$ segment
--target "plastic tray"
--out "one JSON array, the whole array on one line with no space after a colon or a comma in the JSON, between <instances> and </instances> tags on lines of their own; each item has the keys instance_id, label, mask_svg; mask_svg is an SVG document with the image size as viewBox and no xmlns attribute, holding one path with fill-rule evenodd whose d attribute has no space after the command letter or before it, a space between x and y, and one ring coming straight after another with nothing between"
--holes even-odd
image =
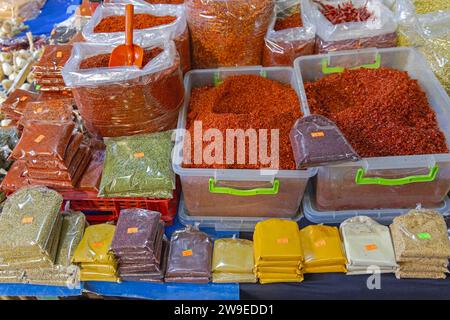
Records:
<instances>
[{"instance_id":1,"label":"plastic tray","mask_svg":"<svg viewBox=\"0 0 450 320\"><path fill-rule=\"evenodd\" d=\"M233 217L267 217L290 218L296 216L309 178L315 175L317 169L299 170L272 170L208 169L182 168L184 132L191 91L193 87L211 85L227 77L246 74L257 75L263 75L267 78L290 84L299 96L299 86L292 68L284 67L265 68L261 67L238 67L234 68L228 68L197 70L190 71L185 77L185 100L178 119L178 127L173 155L173 169L179 175L184 193L184 200L186 208L194 216Z\"/></svg>"},{"instance_id":2,"label":"plastic tray","mask_svg":"<svg viewBox=\"0 0 450 320\"><path fill-rule=\"evenodd\" d=\"M313 188L308 188L308 189L303 200L303 211L305 218L314 223L335 224L340 223L349 218L357 216L367 216L372 218L383 224L390 224L395 217L406 213L410 210L417 207L416 206L406 209L385 209L363 210L352 210L330 211L319 211L316 207L313 195ZM446 197L440 205L434 208L430 208L442 214L450 213L450 198Z\"/></svg>"},{"instance_id":3,"label":"plastic tray","mask_svg":"<svg viewBox=\"0 0 450 320\"><path fill-rule=\"evenodd\" d=\"M383 208L410 208L419 203L426 207L437 207L444 201L450 188L450 154L434 154L430 155L402 156L371 158L365 158L358 162L350 163L319 168L315 183L316 192L315 197L317 208L324 211ZM416 79L426 93L430 104L436 113L438 123L446 138L450 143L450 99L428 66L425 60L415 49L401 47L388 49L366 49L340 52L314 56L302 57L295 60L294 64L301 91L303 113L310 114L307 100L303 84L304 81L315 81L331 73L339 72L346 68L359 67L376 68L382 66L407 71L412 79Z\"/></svg>"},{"instance_id":4,"label":"plastic tray","mask_svg":"<svg viewBox=\"0 0 450 320\"><path fill-rule=\"evenodd\" d=\"M266 219L270 219L270 217L218 217L192 216L186 211L184 200L182 195L180 199L178 213L178 217L180 222L184 225L193 225L198 224L202 228L211 228L217 231L230 231L249 232L253 232L257 223ZM301 211L298 211L297 215L290 219L287 219L297 222L301 219L302 215Z\"/></svg>"}]
</instances>

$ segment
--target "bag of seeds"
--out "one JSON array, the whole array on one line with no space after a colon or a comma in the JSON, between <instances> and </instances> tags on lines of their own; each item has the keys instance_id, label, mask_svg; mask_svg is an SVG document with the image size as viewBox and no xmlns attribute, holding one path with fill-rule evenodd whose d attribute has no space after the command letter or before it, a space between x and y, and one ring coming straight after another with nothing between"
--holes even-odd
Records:
<instances>
[{"instance_id":1,"label":"bag of seeds","mask_svg":"<svg viewBox=\"0 0 450 320\"><path fill-rule=\"evenodd\" d=\"M310 55L314 53L315 39L315 27L311 22L309 18L305 13L303 8L310 5L307 0L287 0L276 4L276 15L272 21L265 37L265 45L263 53L263 66L290 66L297 57L306 55Z\"/></svg>"},{"instance_id":2,"label":"bag of seeds","mask_svg":"<svg viewBox=\"0 0 450 320\"><path fill-rule=\"evenodd\" d=\"M187 0L185 4L188 23L191 35L193 60L194 68L212 68L232 66L261 65L261 59L264 46L264 38L270 23L274 8L274 0Z\"/></svg>"},{"instance_id":3,"label":"bag of seeds","mask_svg":"<svg viewBox=\"0 0 450 320\"><path fill-rule=\"evenodd\" d=\"M334 51L349 50L373 47L381 48L396 47L397 37L396 33L397 25L393 12L388 8L379 0L318 0L312 2L308 14L310 18L316 26L316 53L325 53Z\"/></svg>"},{"instance_id":4,"label":"bag of seeds","mask_svg":"<svg viewBox=\"0 0 450 320\"><path fill-rule=\"evenodd\" d=\"M178 113L184 98L184 90L178 55L172 41L157 42L150 43L144 50L144 61L142 70L134 66L109 68L109 58L116 45L104 44L81 43L75 44L71 57L62 72L66 84L71 87L79 111L84 121L86 128L92 135L100 137L119 137L142 133L163 131L175 128L177 123Z\"/></svg>"},{"instance_id":5,"label":"bag of seeds","mask_svg":"<svg viewBox=\"0 0 450 320\"><path fill-rule=\"evenodd\" d=\"M143 47L147 46L148 42L152 42L156 40L167 39L173 40L180 56L180 62L182 70L184 73L190 70L190 46L189 33L186 20L185 10L182 6L139 4L133 1L135 5L134 9L135 13L134 18L134 42ZM113 44L117 45L125 43L125 4L115 3L113 4L106 4L99 6L92 17L83 29L82 33L85 39L89 42L93 42Z\"/></svg>"},{"instance_id":6,"label":"bag of seeds","mask_svg":"<svg viewBox=\"0 0 450 320\"><path fill-rule=\"evenodd\" d=\"M99 196L106 197L140 197L163 198L172 198L175 187L175 175L172 170L171 159L171 153L173 145L171 139L171 131L152 134L147 134L116 138L106 138L105 143L107 148L100 188Z\"/></svg>"}]
</instances>

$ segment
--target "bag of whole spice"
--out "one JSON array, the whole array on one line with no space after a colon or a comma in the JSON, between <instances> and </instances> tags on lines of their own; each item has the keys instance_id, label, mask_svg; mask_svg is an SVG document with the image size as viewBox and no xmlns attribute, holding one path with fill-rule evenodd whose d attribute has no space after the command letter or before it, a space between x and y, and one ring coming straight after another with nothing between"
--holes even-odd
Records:
<instances>
[{"instance_id":1,"label":"bag of whole spice","mask_svg":"<svg viewBox=\"0 0 450 320\"><path fill-rule=\"evenodd\" d=\"M188 23L191 34L193 61L194 68L210 68L231 66L260 65L264 44L264 38L273 14L274 0L187 0L185 4Z\"/></svg>"},{"instance_id":2,"label":"bag of whole spice","mask_svg":"<svg viewBox=\"0 0 450 320\"><path fill-rule=\"evenodd\" d=\"M184 73L190 70L190 48L189 31L187 25L185 11L182 6L141 4L135 3L134 27L134 42L143 47L147 46L148 42L152 42L159 39L167 38L174 41L180 56L180 62L181 68ZM90 20L83 29L83 35L86 40L90 42L106 43L118 45L125 43L125 8L124 4L116 3L99 6Z\"/></svg>"},{"instance_id":3,"label":"bag of whole spice","mask_svg":"<svg viewBox=\"0 0 450 320\"><path fill-rule=\"evenodd\" d=\"M316 26L316 53L324 53L336 51L349 50L372 47L383 48L395 47L397 40L396 30L397 26L396 20L394 14L383 3L378 0L335 0L331 1L323 0L314 0L307 13L310 18Z\"/></svg>"},{"instance_id":4,"label":"bag of whole spice","mask_svg":"<svg viewBox=\"0 0 450 320\"><path fill-rule=\"evenodd\" d=\"M75 44L73 49L72 56L62 71L65 82L71 88L80 113L84 121L87 130L93 135L99 137L112 137L127 136L135 134L162 131L173 129L176 125L179 110L184 98L184 91L182 75L179 65L179 58L174 45L172 41L157 42L157 41L144 48L144 61L142 70L134 66L108 68L109 58L116 45L81 43Z\"/></svg>"},{"instance_id":5,"label":"bag of whole spice","mask_svg":"<svg viewBox=\"0 0 450 320\"><path fill-rule=\"evenodd\" d=\"M263 53L263 66L287 66L292 65L294 60L299 56L310 55L314 53L315 41L315 28L302 8L310 5L308 0L288 0L276 4L276 16L271 23L265 38L265 45Z\"/></svg>"}]
</instances>

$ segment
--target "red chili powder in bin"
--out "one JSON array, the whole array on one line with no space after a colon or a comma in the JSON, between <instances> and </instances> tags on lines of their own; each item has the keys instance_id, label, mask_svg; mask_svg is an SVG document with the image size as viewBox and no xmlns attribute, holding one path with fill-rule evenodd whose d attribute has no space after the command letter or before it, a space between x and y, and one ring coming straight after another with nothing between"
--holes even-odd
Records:
<instances>
[{"instance_id":1,"label":"red chili powder in bin","mask_svg":"<svg viewBox=\"0 0 450 320\"><path fill-rule=\"evenodd\" d=\"M279 169L295 170L295 165L289 135L292 126L297 118L301 117L300 104L296 92L288 85L259 76L251 75L227 77L218 87L209 86L192 89L187 122L187 128L190 132L192 138L191 145L185 145L185 148L191 148L192 163L194 152L194 144L201 142L202 137L194 137L194 121L202 121L203 133L210 128L219 129L224 138L223 145L223 163L206 164L204 158L202 164L188 164L185 159L184 167L209 168L246 169L268 168L271 164L262 164L259 160L252 164L249 160L249 139L246 137L245 164L237 164L237 148L235 139L234 146L234 164L226 164L226 129L239 129L246 130L252 128L259 134L258 129L268 129L268 149L267 154L271 155L270 144L271 146L270 129L279 129ZM210 144L206 142L199 148L205 148ZM260 141L258 137L258 145Z\"/></svg>"},{"instance_id":2,"label":"red chili powder in bin","mask_svg":"<svg viewBox=\"0 0 450 320\"><path fill-rule=\"evenodd\" d=\"M184 2L184 0L144 0L148 3L153 4L183 4Z\"/></svg>"},{"instance_id":3,"label":"red chili powder in bin","mask_svg":"<svg viewBox=\"0 0 450 320\"><path fill-rule=\"evenodd\" d=\"M146 29L156 27L162 25L170 24L176 20L176 17L172 16L157 16L149 14L134 14L133 29ZM100 21L100 22L94 29L94 33L100 33L125 32L125 16L108 16Z\"/></svg>"},{"instance_id":4,"label":"red chili powder in bin","mask_svg":"<svg viewBox=\"0 0 450 320\"><path fill-rule=\"evenodd\" d=\"M81 69L104 68L109 67L109 62L111 54L107 53L109 54L102 54L91 57L88 58L83 60L80 64L80 69ZM162 49L157 47L158 48L154 48L150 49L144 51L143 66L147 65L150 61L160 54L163 50Z\"/></svg>"},{"instance_id":5,"label":"red chili powder in bin","mask_svg":"<svg viewBox=\"0 0 450 320\"><path fill-rule=\"evenodd\" d=\"M293 28L301 27L303 26L303 22L300 13L300 11L289 16L282 18L277 18L274 28L275 31L278 31Z\"/></svg>"},{"instance_id":6,"label":"red chili powder in bin","mask_svg":"<svg viewBox=\"0 0 450 320\"><path fill-rule=\"evenodd\" d=\"M386 68L370 69L347 70L342 73L327 76L315 82L306 83L305 87L309 106L312 113L324 115L335 122L356 151L363 157L375 157L448 153L448 148L444 134L440 131L435 114L428 102L427 96L420 86L417 80L411 79L407 72Z\"/></svg>"}]
</instances>

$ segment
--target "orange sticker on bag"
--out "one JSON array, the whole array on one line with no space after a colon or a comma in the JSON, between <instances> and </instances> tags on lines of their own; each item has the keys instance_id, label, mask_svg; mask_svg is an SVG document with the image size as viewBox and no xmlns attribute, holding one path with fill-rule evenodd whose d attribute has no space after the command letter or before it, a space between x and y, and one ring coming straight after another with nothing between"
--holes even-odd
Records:
<instances>
[{"instance_id":1,"label":"orange sticker on bag","mask_svg":"<svg viewBox=\"0 0 450 320\"><path fill-rule=\"evenodd\" d=\"M92 247L100 247L104 246L104 243L102 242L94 242L93 244L92 242Z\"/></svg>"},{"instance_id":2,"label":"orange sticker on bag","mask_svg":"<svg viewBox=\"0 0 450 320\"><path fill-rule=\"evenodd\" d=\"M33 221L33 217L31 216L26 216L24 217L23 217L21 221L23 225L24 224L31 224Z\"/></svg>"},{"instance_id":3,"label":"orange sticker on bag","mask_svg":"<svg viewBox=\"0 0 450 320\"><path fill-rule=\"evenodd\" d=\"M193 252L192 249L188 249L190 250L186 250L182 251L182 255L183 257L192 256Z\"/></svg>"},{"instance_id":4,"label":"orange sticker on bag","mask_svg":"<svg viewBox=\"0 0 450 320\"><path fill-rule=\"evenodd\" d=\"M365 248L367 251L371 251L379 249L378 248L376 244L368 244L370 245L366 245Z\"/></svg>"},{"instance_id":5,"label":"orange sticker on bag","mask_svg":"<svg viewBox=\"0 0 450 320\"><path fill-rule=\"evenodd\" d=\"M311 135L313 138L324 137L325 135L326 134L322 131L317 131L319 132L312 132Z\"/></svg>"},{"instance_id":6,"label":"orange sticker on bag","mask_svg":"<svg viewBox=\"0 0 450 320\"><path fill-rule=\"evenodd\" d=\"M326 246L326 241L322 239L323 240L319 240L314 243L315 246L318 247L322 247Z\"/></svg>"},{"instance_id":7,"label":"orange sticker on bag","mask_svg":"<svg viewBox=\"0 0 450 320\"><path fill-rule=\"evenodd\" d=\"M36 111L36 113L42 113L43 110L42 107L39 107Z\"/></svg>"},{"instance_id":8,"label":"orange sticker on bag","mask_svg":"<svg viewBox=\"0 0 450 320\"><path fill-rule=\"evenodd\" d=\"M22 102L27 100L29 98L26 96L22 96L19 100Z\"/></svg>"},{"instance_id":9,"label":"orange sticker on bag","mask_svg":"<svg viewBox=\"0 0 450 320\"><path fill-rule=\"evenodd\" d=\"M128 228L127 231L128 234L133 234L138 232L138 228L136 227L130 227L132 228Z\"/></svg>"},{"instance_id":10,"label":"orange sticker on bag","mask_svg":"<svg viewBox=\"0 0 450 320\"><path fill-rule=\"evenodd\" d=\"M277 243L280 244L287 244L289 243L289 239L287 238L279 238L278 240L277 238Z\"/></svg>"},{"instance_id":11,"label":"orange sticker on bag","mask_svg":"<svg viewBox=\"0 0 450 320\"><path fill-rule=\"evenodd\" d=\"M41 141L46 137L44 135L40 135L33 141L37 143L43 142Z\"/></svg>"},{"instance_id":12,"label":"orange sticker on bag","mask_svg":"<svg viewBox=\"0 0 450 320\"><path fill-rule=\"evenodd\" d=\"M142 152L138 153L135 153L134 156L136 158L142 158L146 155Z\"/></svg>"},{"instance_id":13,"label":"orange sticker on bag","mask_svg":"<svg viewBox=\"0 0 450 320\"><path fill-rule=\"evenodd\" d=\"M58 51L56 55L57 58L62 58L63 56L63 52L62 51Z\"/></svg>"}]
</instances>

